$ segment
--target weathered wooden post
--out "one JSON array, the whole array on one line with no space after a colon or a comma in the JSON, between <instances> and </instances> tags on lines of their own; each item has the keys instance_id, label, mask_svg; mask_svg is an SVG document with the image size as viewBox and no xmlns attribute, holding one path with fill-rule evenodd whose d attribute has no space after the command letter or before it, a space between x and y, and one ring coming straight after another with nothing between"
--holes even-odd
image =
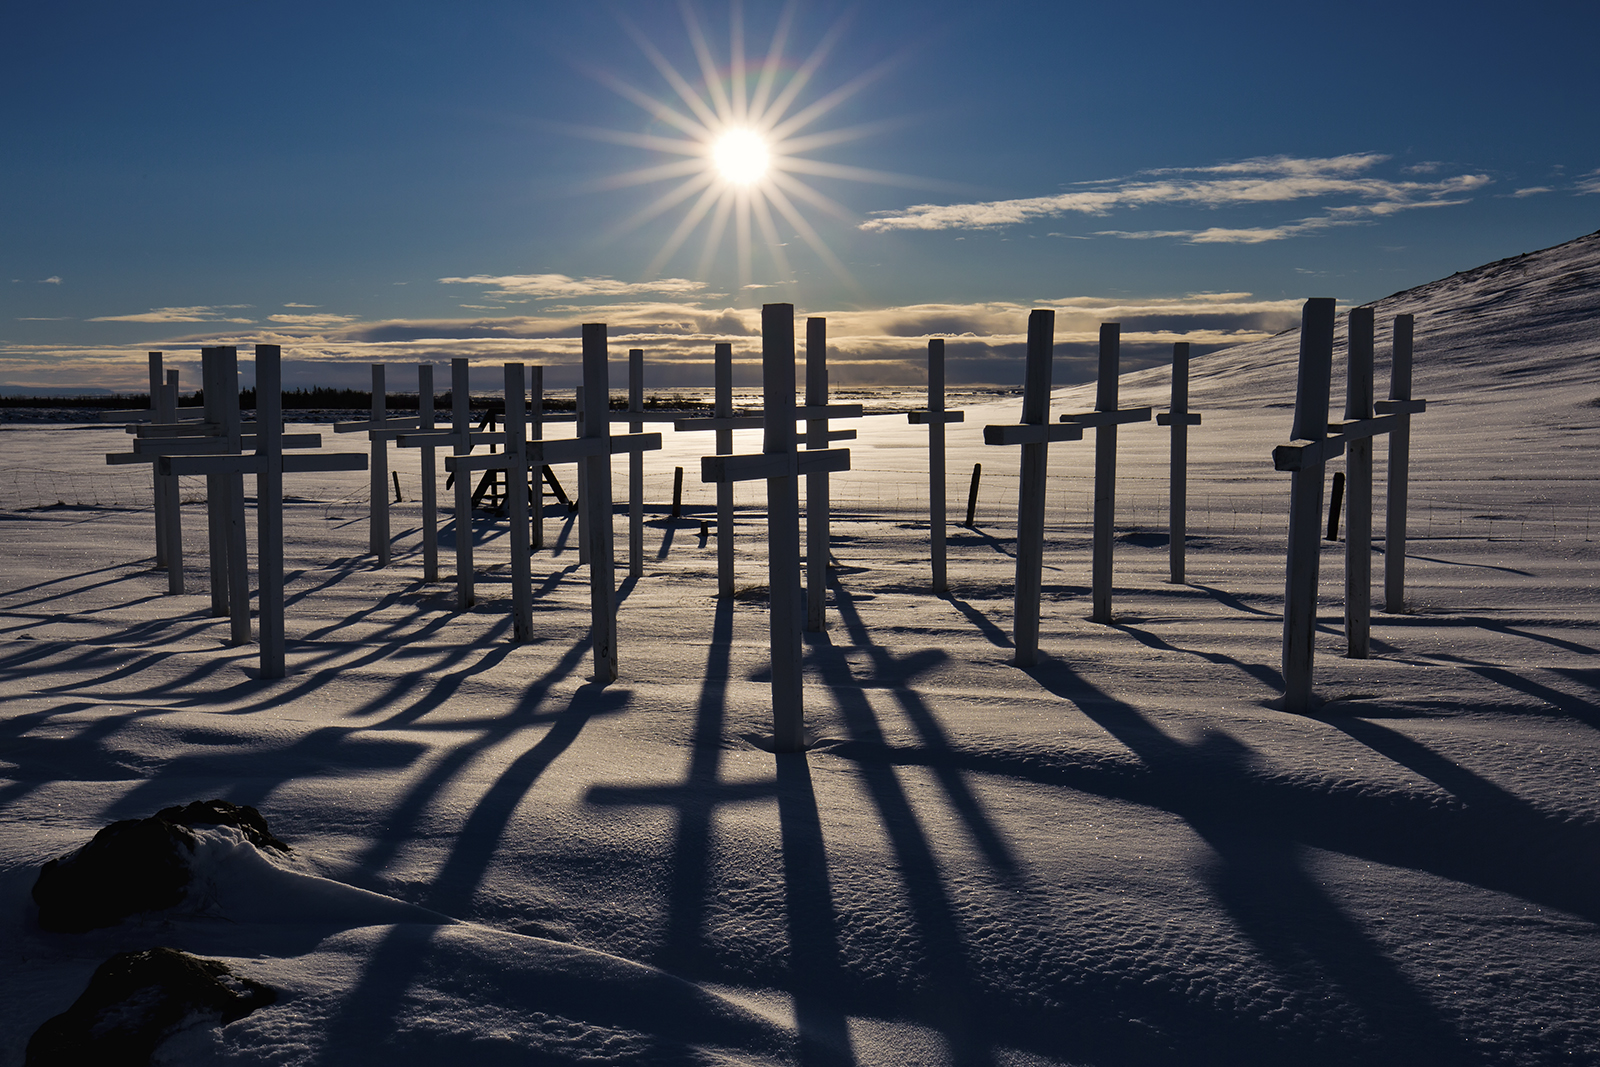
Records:
<instances>
[{"instance_id":1,"label":"weathered wooden post","mask_svg":"<svg viewBox=\"0 0 1600 1067\"><path fill-rule=\"evenodd\" d=\"M1411 414L1426 410L1426 401L1412 399L1413 315L1403 314L1394 319L1389 400L1375 405L1379 412L1395 415L1395 424L1389 435L1385 544L1385 610L1392 613L1404 612L1405 549L1407 537L1410 419Z\"/></svg>"},{"instance_id":2,"label":"weathered wooden post","mask_svg":"<svg viewBox=\"0 0 1600 1067\"><path fill-rule=\"evenodd\" d=\"M470 483L463 472L457 472L454 483L455 497L454 531L456 548L457 610L466 610L475 603L473 564L473 526ZM464 358L453 358L451 362L452 372L452 427L454 442L453 450L455 457L469 456L473 450L470 405L470 385L469 362Z\"/></svg>"},{"instance_id":3,"label":"weathered wooden post","mask_svg":"<svg viewBox=\"0 0 1600 1067\"><path fill-rule=\"evenodd\" d=\"M1303 305L1296 401L1290 448L1295 450L1293 466L1286 467L1274 459L1278 469L1292 469L1286 573L1282 662L1285 691L1285 710L1302 714L1311 708L1324 473L1326 461L1343 451L1343 440L1328 442L1328 412L1336 302L1330 298L1312 298Z\"/></svg>"},{"instance_id":4,"label":"weathered wooden post","mask_svg":"<svg viewBox=\"0 0 1600 1067\"><path fill-rule=\"evenodd\" d=\"M388 497L387 440L374 433L369 435L370 447L370 483L369 552L377 557L378 568L386 567L390 561L390 531ZM383 364L371 364L372 383L370 417L375 429L387 422L386 401L385 368Z\"/></svg>"},{"instance_id":5,"label":"weathered wooden post","mask_svg":"<svg viewBox=\"0 0 1600 1067\"><path fill-rule=\"evenodd\" d=\"M505 426L505 474L506 478L513 608L513 641L524 642L532 639L532 594L528 479L527 444L525 422L526 389L523 363L506 363L504 367Z\"/></svg>"},{"instance_id":6,"label":"weathered wooden post","mask_svg":"<svg viewBox=\"0 0 1600 1067\"><path fill-rule=\"evenodd\" d=\"M532 524L530 546L530 551L541 551L544 547L544 488L545 474L548 468L542 465L530 467L528 481L529 506L532 510ZM528 368L530 377L529 385L530 401L528 422L530 441L541 442L543 438L544 414L543 410L544 392L543 365L533 365Z\"/></svg>"},{"instance_id":7,"label":"weathered wooden post","mask_svg":"<svg viewBox=\"0 0 1600 1067\"><path fill-rule=\"evenodd\" d=\"M1102 323L1100 329L1096 408L1093 413L1062 414L1060 421L1095 428L1094 521L1092 539L1092 602L1091 621L1109 623L1112 619L1113 563L1117 429L1119 424L1150 421L1151 407L1118 409L1120 362L1120 323Z\"/></svg>"},{"instance_id":8,"label":"weathered wooden post","mask_svg":"<svg viewBox=\"0 0 1600 1067\"><path fill-rule=\"evenodd\" d=\"M160 506L166 515L163 531L165 549L164 556L168 572L168 594L181 594L185 591L181 507L181 485L177 477L156 473L155 480L164 490ZM161 388L160 404L156 407L156 422L172 425L177 423L177 406L179 390L179 371L175 369L167 372L167 382Z\"/></svg>"},{"instance_id":9,"label":"weathered wooden post","mask_svg":"<svg viewBox=\"0 0 1600 1067\"><path fill-rule=\"evenodd\" d=\"M1188 426L1201 424L1201 415L1188 410L1190 345L1186 342L1176 342L1173 347L1173 358L1170 411L1156 415L1158 425L1170 426L1171 436L1169 472L1169 546L1170 582L1182 584L1185 580L1186 542L1186 506Z\"/></svg>"},{"instance_id":10,"label":"weathered wooden post","mask_svg":"<svg viewBox=\"0 0 1600 1067\"><path fill-rule=\"evenodd\" d=\"M520 521L513 513L513 552L516 556L516 529L523 530L521 558L527 560L527 471L555 464L577 463L589 469L579 477L583 487L580 502L587 515L580 536L589 540L591 615L596 680L603 684L617 679L615 596L610 456L639 449L659 449L661 444L660 434L611 435L608 413L607 351L604 324L583 325L583 387L582 434L574 439L526 441L524 426L512 424L520 419L521 406L512 397L507 405L507 452L480 456L462 455L447 457L446 465L456 476L458 486L474 471L506 470L511 508L520 500L523 511ZM518 472L513 468L520 461L522 488L516 489Z\"/></svg>"},{"instance_id":11,"label":"weathered wooden post","mask_svg":"<svg viewBox=\"0 0 1600 1067\"><path fill-rule=\"evenodd\" d=\"M575 477L580 506L576 518L579 564L586 565L590 562L591 545L586 533L589 525L590 513L586 502L588 495L587 478L589 470L588 464L579 462ZM585 386L579 385L574 390L575 416L575 437L580 438L586 437L587 423ZM606 398L606 410L609 417L609 397Z\"/></svg>"},{"instance_id":12,"label":"weathered wooden post","mask_svg":"<svg viewBox=\"0 0 1600 1067\"><path fill-rule=\"evenodd\" d=\"M769 628L775 751L794 752L804 749L804 710L801 667L798 476L844 470L849 468L850 452L846 449L795 451L795 349L793 304L769 304L762 307L763 339L764 442L762 454L702 456L702 481L715 482L766 479L768 498L768 557L770 612Z\"/></svg>"},{"instance_id":13,"label":"weathered wooden post","mask_svg":"<svg viewBox=\"0 0 1600 1067\"><path fill-rule=\"evenodd\" d=\"M274 345L257 345L256 350L257 433L239 442L252 444L255 453L246 456L236 447L228 454L163 454L157 461L161 473L175 477L180 474L200 474L240 479L247 473L257 476L258 560L260 627L260 670L262 678L282 678L285 672L282 487L282 473L365 469L366 457L343 454L284 455L286 437L282 433L280 348ZM213 356L208 380L214 388L238 397L236 360ZM236 609L232 617L237 631L237 606L243 603L245 634L248 642L248 574L241 554L238 558L244 592L230 588L230 598ZM214 442L192 439L190 443L167 442L158 448L215 451ZM297 444L312 448L320 443L320 435L297 435ZM234 373L230 381L224 373L232 362ZM203 369L207 361L203 350Z\"/></svg>"},{"instance_id":14,"label":"weathered wooden post","mask_svg":"<svg viewBox=\"0 0 1600 1067\"><path fill-rule=\"evenodd\" d=\"M734 512L733 481L719 481L716 487L718 585L720 598L733 597L735 589L734 554ZM714 417L720 420L733 420L731 343L716 343L715 348ZM715 452L720 455L733 454L733 425L726 421L715 429Z\"/></svg>"},{"instance_id":15,"label":"weathered wooden post","mask_svg":"<svg viewBox=\"0 0 1600 1067\"><path fill-rule=\"evenodd\" d=\"M805 447L807 451L827 450L831 441L856 439L856 430L831 430L828 423L832 417L860 417L862 405L831 405L828 401L828 376L826 360L826 318L807 318L806 347L806 405L797 415L806 421ZM806 474L806 519L807 595L806 628L808 632L823 632L825 628L826 578L831 546L829 476L826 470Z\"/></svg>"},{"instance_id":16,"label":"weathered wooden post","mask_svg":"<svg viewBox=\"0 0 1600 1067\"><path fill-rule=\"evenodd\" d=\"M248 644L251 638L246 540L242 472L230 471L208 476L208 497L217 500L211 511L212 593L213 615L230 617L230 640L235 644ZM205 388L206 420L219 428L219 447L224 453L237 454L243 450L236 347L218 346L202 350L202 369L206 366L206 352L210 352L213 385Z\"/></svg>"},{"instance_id":17,"label":"weathered wooden post","mask_svg":"<svg viewBox=\"0 0 1600 1067\"><path fill-rule=\"evenodd\" d=\"M1370 647L1372 487L1372 437L1361 437L1347 443L1345 467L1347 488L1344 593L1344 612L1348 658L1368 658ZM1347 321L1347 360L1345 421L1374 419L1373 395L1374 313L1370 307L1351 309Z\"/></svg>"},{"instance_id":18,"label":"weathered wooden post","mask_svg":"<svg viewBox=\"0 0 1600 1067\"><path fill-rule=\"evenodd\" d=\"M426 443L421 446L421 497L424 564L424 583L438 582L437 473L435 444ZM421 435L431 435L435 428L435 407L433 369L432 364L418 364L418 428Z\"/></svg>"},{"instance_id":19,"label":"weathered wooden post","mask_svg":"<svg viewBox=\"0 0 1600 1067\"><path fill-rule=\"evenodd\" d=\"M981 463L975 463L973 469L969 488L965 526L971 529L975 524L975 516L981 473Z\"/></svg>"},{"instance_id":20,"label":"weathered wooden post","mask_svg":"<svg viewBox=\"0 0 1600 1067\"><path fill-rule=\"evenodd\" d=\"M916 410L906 413L910 424L927 424L929 431L929 478L930 508L929 513L932 592L938 596L948 592L946 568L946 463L945 424L964 421L964 411L947 411L945 407L945 343L943 339L930 339L928 343L928 369L927 406L925 410ZM969 516L973 506L969 500Z\"/></svg>"},{"instance_id":21,"label":"weathered wooden post","mask_svg":"<svg viewBox=\"0 0 1600 1067\"><path fill-rule=\"evenodd\" d=\"M582 439L600 446L598 452L580 459L582 506L587 521L582 535L589 552L593 653L596 680L603 684L618 678L616 630L609 400L608 355L605 324L582 324L583 383L584 390Z\"/></svg>"},{"instance_id":22,"label":"weathered wooden post","mask_svg":"<svg viewBox=\"0 0 1600 1067\"><path fill-rule=\"evenodd\" d=\"M167 525L169 518L167 501L169 481L159 474L152 464L152 493L155 535L155 565L157 569L167 567L168 551ZM159 351L147 352L149 391L149 417L153 423L167 422L161 416L161 412L164 387L163 363L163 353Z\"/></svg>"},{"instance_id":23,"label":"weathered wooden post","mask_svg":"<svg viewBox=\"0 0 1600 1067\"><path fill-rule=\"evenodd\" d=\"M1042 583L1043 539L1047 473L1047 443L1082 439L1083 427L1073 423L1050 425L1048 419L1052 367L1054 311L1041 309L1030 312L1022 416L1018 425L991 425L984 428L985 445L1021 445L1021 473L1018 494L1018 525L1013 630L1016 666L1032 666L1037 662Z\"/></svg>"},{"instance_id":24,"label":"weathered wooden post","mask_svg":"<svg viewBox=\"0 0 1600 1067\"><path fill-rule=\"evenodd\" d=\"M283 536L283 490L284 454L282 446L281 349L275 345L256 345L255 350L257 436L256 451L258 546L257 562L260 670L264 678L282 678L286 672L286 643L284 609Z\"/></svg>"},{"instance_id":25,"label":"weathered wooden post","mask_svg":"<svg viewBox=\"0 0 1600 1067\"><path fill-rule=\"evenodd\" d=\"M636 451L629 453L629 575L636 579L643 574L643 467L642 452ZM630 349L629 354L628 377L629 387L629 412L631 416L628 426L629 432L635 434L643 432L643 349Z\"/></svg>"}]
</instances>

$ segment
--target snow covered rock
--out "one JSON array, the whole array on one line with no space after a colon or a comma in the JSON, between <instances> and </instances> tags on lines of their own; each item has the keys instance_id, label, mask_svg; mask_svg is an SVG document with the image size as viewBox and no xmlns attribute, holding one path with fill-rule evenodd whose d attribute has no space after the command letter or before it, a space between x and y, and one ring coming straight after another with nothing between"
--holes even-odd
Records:
<instances>
[{"instance_id":1,"label":"snow covered rock","mask_svg":"<svg viewBox=\"0 0 1600 1067\"><path fill-rule=\"evenodd\" d=\"M190 866L197 842L192 829L202 826L231 826L257 847L288 853L290 848L271 833L257 809L216 799L169 807L143 820L121 820L101 829L89 843L71 855L44 864L32 892L42 928L62 932L77 932L114 925L131 914L175 906L183 900L191 880Z\"/></svg>"},{"instance_id":2,"label":"snow covered rock","mask_svg":"<svg viewBox=\"0 0 1600 1067\"><path fill-rule=\"evenodd\" d=\"M26 1067L81 1067L89 1063L104 1067L132 1067L149 1063L159 1046L179 1032L201 1026L225 1025L277 1000L273 988L234 974L221 962L203 959L166 947L146 951L117 953L96 969L84 993L67 1011L46 1021L34 1034L27 1047Z\"/></svg>"}]
</instances>

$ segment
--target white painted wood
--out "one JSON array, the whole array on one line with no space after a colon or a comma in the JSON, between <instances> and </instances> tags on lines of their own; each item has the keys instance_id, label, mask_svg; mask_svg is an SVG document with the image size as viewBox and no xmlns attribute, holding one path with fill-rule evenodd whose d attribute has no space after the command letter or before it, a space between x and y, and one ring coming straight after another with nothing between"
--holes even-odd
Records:
<instances>
[{"instance_id":1,"label":"white painted wood","mask_svg":"<svg viewBox=\"0 0 1600 1067\"><path fill-rule=\"evenodd\" d=\"M985 426L985 444L1020 444L1022 453L1018 500L1018 526L1013 620L1014 664L1025 667L1035 665L1038 659L1048 441L1082 438L1082 427L1066 424L1049 425L1048 413L1053 355L1054 311L1042 309L1030 311L1022 412L1019 426Z\"/></svg>"},{"instance_id":2,"label":"white painted wood","mask_svg":"<svg viewBox=\"0 0 1600 1067\"><path fill-rule=\"evenodd\" d=\"M1112 622L1112 599L1117 427L1114 423L1096 426L1092 553L1092 600L1091 621L1106 623ZM1100 327L1096 412L1117 412L1120 365L1120 323L1103 323Z\"/></svg>"},{"instance_id":3,"label":"white painted wood","mask_svg":"<svg viewBox=\"0 0 1600 1067\"><path fill-rule=\"evenodd\" d=\"M426 443L421 446L421 495L423 548L424 560L424 583L438 582L437 460L435 445ZM432 433L435 426L435 402L433 368L432 364L418 364L418 430L424 434Z\"/></svg>"},{"instance_id":4,"label":"white painted wood","mask_svg":"<svg viewBox=\"0 0 1600 1067\"><path fill-rule=\"evenodd\" d=\"M213 617L229 616L228 547L228 480L225 474L206 475L207 522L210 608ZM221 435L223 423L224 391L229 387L220 380L221 349L214 347L202 348L202 385L204 418L212 433Z\"/></svg>"},{"instance_id":5,"label":"white painted wood","mask_svg":"<svg viewBox=\"0 0 1600 1067\"><path fill-rule=\"evenodd\" d=\"M1346 458L1344 614L1348 658L1368 658L1370 648L1372 491L1373 480L1371 435L1349 441ZM1371 307L1352 308L1347 317L1347 360L1345 420L1353 421L1374 419L1373 374L1374 316Z\"/></svg>"},{"instance_id":6,"label":"white painted wood","mask_svg":"<svg viewBox=\"0 0 1600 1067\"><path fill-rule=\"evenodd\" d=\"M1388 442L1387 489L1385 524L1385 610L1394 614L1405 611L1405 569L1410 441L1410 414L1408 409L1396 415L1396 427L1390 433ZM1393 328L1390 392L1391 410L1402 404L1409 408L1412 403L1413 315L1396 315Z\"/></svg>"},{"instance_id":7,"label":"white painted wood","mask_svg":"<svg viewBox=\"0 0 1600 1067\"><path fill-rule=\"evenodd\" d=\"M774 721L774 748L782 753L804 750L804 714L799 592L798 477L786 474L767 478L768 514L769 632L772 667L772 698ZM770 456L792 455L795 451L794 398L795 345L793 304L769 304L762 307L762 331L764 416L763 453Z\"/></svg>"},{"instance_id":8,"label":"white painted wood","mask_svg":"<svg viewBox=\"0 0 1600 1067\"><path fill-rule=\"evenodd\" d=\"M160 569L167 567L168 538L166 529L168 520L167 494L169 486L152 464L152 487L155 542L155 568ZM161 423L160 412L164 377L162 363L162 351L147 352L149 391L149 416L153 422Z\"/></svg>"},{"instance_id":9,"label":"white painted wood","mask_svg":"<svg viewBox=\"0 0 1600 1067\"><path fill-rule=\"evenodd\" d=\"M734 545L734 485L732 481L718 481L716 488L718 581L718 596L731 599L735 590ZM731 343L717 343L715 347L714 386L714 416L721 421L733 418ZM715 452L721 456L733 453L733 428L722 424L715 429Z\"/></svg>"},{"instance_id":10,"label":"white painted wood","mask_svg":"<svg viewBox=\"0 0 1600 1067\"><path fill-rule=\"evenodd\" d=\"M576 517L577 536L580 565L587 565L590 561L591 548L586 532L589 525L588 507L585 502L588 496L587 481L589 469L587 464L579 463L575 478L579 507ZM580 439L586 436L586 400L584 386L575 387L575 434ZM609 414L609 397L606 408Z\"/></svg>"},{"instance_id":11,"label":"white painted wood","mask_svg":"<svg viewBox=\"0 0 1600 1067\"><path fill-rule=\"evenodd\" d=\"M530 539L530 551L542 551L545 543L544 516L544 477L545 463L530 466L529 489L532 520ZM540 364L528 367L530 400L528 421L530 441L537 443L543 441L544 409L544 368Z\"/></svg>"},{"instance_id":12,"label":"white painted wood","mask_svg":"<svg viewBox=\"0 0 1600 1067\"><path fill-rule=\"evenodd\" d=\"M826 589L831 537L829 515L830 506L828 472L806 474L806 631L820 633L826 630ZM826 360L826 318L813 317L806 320L805 363L807 409L820 408L825 410L828 404L828 380ZM805 446L808 451L828 449L829 419L824 415L807 419Z\"/></svg>"},{"instance_id":13,"label":"white painted wood","mask_svg":"<svg viewBox=\"0 0 1600 1067\"><path fill-rule=\"evenodd\" d=\"M278 345L255 345L255 379L258 465L256 490L258 533L258 601L260 674L265 679L283 678L286 672L286 647L284 610L283 471L281 380L281 351Z\"/></svg>"},{"instance_id":14,"label":"white painted wood","mask_svg":"<svg viewBox=\"0 0 1600 1067\"><path fill-rule=\"evenodd\" d=\"M391 544L388 499L387 441L374 433L369 435L370 444L369 479L370 493L369 552L376 557L378 568L389 565ZM385 371L384 364L371 364L371 423L380 427L387 421Z\"/></svg>"},{"instance_id":15,"label":"white painted wood","mask_svg":"<svg viewBox=\"0 0 1600 1067\"><path fill-rule=\"evenodd\" d=\"M582 324L583 379L585 396L579 407L584 419L581 436L606 443L606 454L586 458L580 463L582 506L585 523L581 536L589 551L593 655L595 668L594 680L604 685L618 678L617 661L611 479L608 360L605 324Z\"/></svg>"},{"instance_id":16,"label":"white painted wood","mask_svg":"<svg viewBox=\"0 0 1600 1067\"><path fill-rule=\"evenodd\" d=\"M964 412L945 410L945 343L943 339L930 339L928 343L928 364L927 409L907 412L908 421L913 424L926 424L929 429L929 511L931 591L941 597L948 592L947 567L947 544L946 423L964 421Z\"/></svg>"},{"instance_id":17,"label":"white painted wood","mask_svg":"<svg viewBox=\"0 0 1600 1067\"><path fill-rule=\"evenodd\" d=\"M1159 423L1170 426L1169 484L1169 581L1180 584L1186 581L1187 458L1189 426L1200 424L1201 416L1188 410L1190 349L1188 342L1176 342L1173 347L1173 356L1170 411L1157 419Z\"/></svg>"},{"instance_id":18,"label":"white painted wood","mask_svg":"<svg viewBox=\"0 0 1600 1067\"><path fill-rule=\"evenodd\" d=\"M472 488L465 472L457 472L454 480L455 502L454 534L456 545L457 608L464 611L475 604L473 549L473 528L471 501ZM469 363L466 358L453 358L451 362L452 376L452 425L455 443L453 449L454 457L470 456L472 451L471 434Z\"/></svg>"},{"instance_id":19,"label":"white painted wood","mask_svg":"<svg viewBox=\"0 0 1600 1067\"><path fill-rule=\"evenodd\" d=\"M504 457L512 594L513 640L520 643L532 640L532 594L530 536L528 509L528 470L525 420L526 388L523 363L506 363L504 367L505 433L506 447ZM458 478L464 477L466 472L458 471Z\"/></svg>"},{"instance_id":20,"label":"white painted wood","mask_svg":"<svg viewBox=\"0 0 1600 1067\"><path fill-rule=\"evenodd\" d=\"M1318 461L1292 473L1286 573L1282 667L1285 690L1285 710L1302 714L1313 706L1312 688L1324 472L1323 464ZM1327 413L1333 348L1335 301L1330 298L1312 298L1305 303L1302 317L1295 415L1291 438L1317 444L1327 433Z\"/></svg>"},{"instance_id":21,"label":"white painted wood","mask_svg":"<svg viewBox=\"0 0 1600 1067\"><path fill-rule=\"evenodd\" d=\"M642 451L629 452L629 575L636 580L643 575L643 468ZM629 354L629 411L634 417L629 420L629 432L635 434L643 432L643 349L630 349Z\"/></svg>"}]
</instances>

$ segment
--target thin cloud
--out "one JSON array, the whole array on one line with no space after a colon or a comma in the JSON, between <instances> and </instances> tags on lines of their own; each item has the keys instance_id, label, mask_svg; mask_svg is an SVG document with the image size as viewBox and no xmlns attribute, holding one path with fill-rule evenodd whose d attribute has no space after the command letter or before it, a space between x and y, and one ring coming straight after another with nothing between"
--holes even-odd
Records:
<instances>
[{"instance_id":1,"label":"thin cloud","mask_svg":"<svg viewBox=\"0 0 1600 1067\"><path fill-rule=\"evenodd\" d=\"M291 302L290 303L286 303L282 306L289 308L295 308L312 309L320 307L322 305L315 305Z\"/></svg>"},{"instance_id":2,"label":"thin cloud","mask_svg":"<svg viewBox=\"0 0 1600 1067\"><path fill-rule=\"evenodd\" d=\"M334 326L346 323L357 321L358 316L331 314L280 314L268 315L268 321L293 326L320 327ZM284 305L288 306L309 306L307 305Z\"/></svg>"},{"instance_id":3,"label":"thin cloud","mask_svg":"<svg viewBox=\"0 0 1600 1067\"><path fill-rule=\"evenodd\" d=\"M1600 170L1595 170L1584 176L1575 187L1577 195L1594 194L1600 194Z\"/></svg>"},{"instance_id":4,"label":"thin cloud","mask_svg":"<svg viewBox=\"0 0 1600 1067\"><path fill-rule=\"evenodd\" d=\"M93 317L86 321L99 322L173 323L194 322L222 322L240 324L249 324L256 321L250 318L230 317L226 312L249 307L251 305L221 305L217 306L172 307L152 309L148 312L129 315Z\"/></svg>"},{"instance_id":5,"label":"thin cloud","mask_svg":"<svg viewBox=\"0 0 1600 1067\"><path fill-rule=\"evenodd\" d=\"M59 285L63 284L63 279L59 276L52 275L51 276L40 280L39 284L46 284Z\"/></svg>"},{"instance_id":6,"label":"thin cloud","mask_svg":"<svg viewBox=\"0 0 1600 1067\"><path fill-rule=\"evenodd\" d=\"M1354 201L1325 207L1323 215L1267 227L1154 230L1104 230L1097 235L1134 239L1177 238L1193 243L1256 243L1290 238L1317 230L1424 207L1448 206L1467 202L1467 195L1492 182L1486 174L1462 174L1429 181L1395 181L1366 173L1389 158L1375 153L1316 158L1266 157L1208 167L1143 171L1133 178L1085 183L1066 192L1049 196L965 204L917 205L899 211L879 212L859 226L870 233L903 230L989 230L1074 214L1104 217L1115 211L1161 206L1194 206L1210 209L1277 204L1309 199Z\"/></svg>"},{"instance_id":7,"label":"thin cloud","mask_svg":"<svg viewBox=\"0 0 1600 1067\"><path fill-rule=\"evenodd\" d=\"M1509 196L1512 198L1524 198L1553 192L1555 188L1548 186L1536 186L1515 189Z\"/></svg>"},{"instance_id":8,"label":"thin cloud","mask_svg":"<svg viewBox=\"0 0 1600 1067\"><path fill-rule=\"evenodd\" d=\"M439 278L439 283L484 286L486 299L521 300L559 297L570 298L656 294L693 294L705 289L704 283L680 278L661 279L649 282L629 283L614 279L593 277L578 279L562 274L538 274L534 275L481 275Z\"/></svg>"}]
</instances>

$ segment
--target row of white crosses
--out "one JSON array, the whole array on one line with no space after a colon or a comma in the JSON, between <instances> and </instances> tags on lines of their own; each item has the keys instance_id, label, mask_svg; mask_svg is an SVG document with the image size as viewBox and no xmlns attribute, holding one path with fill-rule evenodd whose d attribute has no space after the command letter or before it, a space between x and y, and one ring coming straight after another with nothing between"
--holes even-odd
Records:
<instances>
[{"instance_id":1,"label":"row of white crosses","mask_svg":"<svg viewBox=\"0 0 1600 1067\"><path fill-rule=\"evenodd\" d=\"M1292 472L1282 654L1286 710L1303 713L1313 707L1312 683L1324 476L1327 461L1345 453L1348 488L1344 612L1348 657L1366 658L1370 646L1371 574L1372 437L1388 433L1390 446L1385 564L1386 608L1393 613L1403 610L1410 415L1426 411L1426 401L1411 398L1413 316L1400 314L1394 321L1390 400L1373 403L1374 312L1370 308L1352 309L1347 324L1348 365L1345 422L1328 422L1328 405L1334 342L1335 301L1326 297L1307 300L1302 317L1296 403L1291 443L1273 449L1275 469Z\"/></svg>"},{"instance_id":2,"label":"row of white crosses","mask_svg":"<svg viewBox=\"0 0 1600 1067\"><path fill-rule=\"evenodd\" d=\"M660 449L661 434L634 433L611 435L610 426L607 340L605 324L582 325L583 394L579 437L561 440L527 439L527 382L523 363L505 364L505 450L499 454L471 455L474 438L466 416L465 361L459 363L452 438L457 453L446 458L445 467L456 475L457 507L458 583L470 605L471 550L461 548L469 543L470 500L464 500L469 474L494 469L505 470L510 531L514 639L524 641L532 637L531 541L529 515L529 471L569 463L579 464L579 502L585 513L580 536L587 540L595 680L604 684L618 678L612 514L611 455ZM535 368L536 393L542 396L542 368Z\"/></svg>"},{"instance_id":3,"label":"row of white crosses","mask_svg":"<svg viewBox=\"0 0 1600 1067\"><path fill-rule=\"evenodd\" d=\"M155 463L157 476L173 482L181 475L206 475L212 613L230 618L230 641L246 645L252 638L244 512L243 476L257 476L258 563L261 677L278 678L285 674L282 479L285 473L365 469L367 460L359 455L325 454L285 455L284 448L316 448L321 444L320 434L284 435L282 422L280 348L274 345L256 345L256 420L253 433L245 433L240 407L236 348L227 345L202 349L203 422L157 422L135 427L134 457ZM168 567L182 573L181 543L174 535L177 520L169 519ZM174 395L162 400L161 414L168 413L167 398L175 405ZM127 462L126 456L110 455L107 462Z\"/></svg>"}]
</instances>

